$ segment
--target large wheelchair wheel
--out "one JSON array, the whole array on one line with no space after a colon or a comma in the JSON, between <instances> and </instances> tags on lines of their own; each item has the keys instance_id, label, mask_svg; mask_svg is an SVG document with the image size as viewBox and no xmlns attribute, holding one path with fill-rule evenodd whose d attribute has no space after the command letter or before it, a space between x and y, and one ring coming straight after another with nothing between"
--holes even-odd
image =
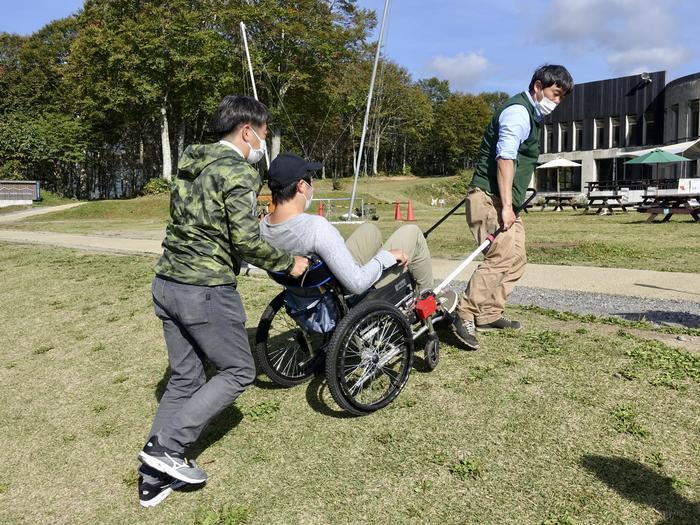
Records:
<instances>
[{"instance_id":1,"label":"large wheelchair wheel","mask_svg":"<svg viewBox=\"0 0 700 525\"><path fill-rule=\"evenodd\" d=\"M298 325L287 313L284 307L284 291L272 300L263 313L257 328L255 350L258 363L266 375L275 383L282 386L291 387L302 383L310 379L315 373L322 358L321 348L324 338L323 334L308 333L302 329Z\"/></svg>"},{"instance_id":2,"label":"large wheelchair wheel","mask_svg":"<svg viewBox=\"0 0 700 525\"><path fill-rule=\"evenodd\" d=\"M355 415L365 415L384 407L396 398L407 382L412 364L414 346L410 327L403 313L392 304L381 300L368 300L353 308L339 323L328 346L326 358L326 374L331 394L340 407Z\"/></svg>"}]
</instances>

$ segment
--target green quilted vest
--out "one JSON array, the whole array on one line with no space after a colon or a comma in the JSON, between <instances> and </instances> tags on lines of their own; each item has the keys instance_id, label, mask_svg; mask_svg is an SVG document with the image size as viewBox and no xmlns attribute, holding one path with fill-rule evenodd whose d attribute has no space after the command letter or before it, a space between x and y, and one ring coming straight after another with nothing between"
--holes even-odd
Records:
<instances>
[{"instance_id":1,"label":"green quilted vest","mask_svg":"<svg viewBox=\"0 0 700 525\"><path fill-rule=\"evenodd\" d=\"M531 130L529 136L520 146L516 163L512 194L514 208L521 205L524 200L526 190L530 182L540 151L539 145L541 125L536 118L536 113L525 92L523 92L508 99L501 109L495 114L485 130L473 176L471 186L481 189L492 195L500 196L497 181L496 147L499 139L499 118L504 109L512 105L519 104L526 108L530 117Z\"/></svg>"}]
</instances>

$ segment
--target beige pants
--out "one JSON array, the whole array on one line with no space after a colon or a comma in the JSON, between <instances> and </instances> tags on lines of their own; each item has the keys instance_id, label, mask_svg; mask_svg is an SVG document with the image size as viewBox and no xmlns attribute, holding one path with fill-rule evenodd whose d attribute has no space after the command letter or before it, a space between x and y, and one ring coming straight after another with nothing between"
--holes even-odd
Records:
<instances>
[{"instance_id":1,"label":"beige pants","mask_svg":"<svg viewBox=\"0 0 700 525\"><path fill-rule=\"evenodd\" d=\"M420 291L434 286L431 257L423 232L415 225L405 225L398 228L384 243L381 233L377 227L370 223L365 223L356 229L346 241L346 245L357 262L362 265L366 264L376 255L379 250L401 249L406 253L409 259L408 268L416 280ZM381 287L396 279L406 269L401 267L395 267L385 273L374 286Z\"/></svg>"},{"instance_id":2,"label":"beige pants","mask_svg":"<svg viewBox=\"0 0 700 525\"><path fill-rule=\"evenodd\" d=\"M457 307L458 316L465 320L473 320L478 324L488 324L500 318L505 308L507 297L512 291L516 283L523 275L526 263L525 232L522 222L519 217L511 228L496 237L485 257L472 276ZM472 189L467 196L466 211L467 222L478 245L499 227L502 207L499 197L491 196L479 189Z\"/></svg>"}]
</instances>

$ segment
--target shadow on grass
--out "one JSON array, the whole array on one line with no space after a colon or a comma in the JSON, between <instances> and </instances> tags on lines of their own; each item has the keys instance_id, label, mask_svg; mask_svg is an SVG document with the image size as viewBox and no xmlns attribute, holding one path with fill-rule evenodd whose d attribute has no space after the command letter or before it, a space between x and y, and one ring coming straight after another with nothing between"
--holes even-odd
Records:
<instances>
[{"instance_id":1,"label":"shadow on grass","mask_svg":"<svg viewBox=\"0 0 700 525\"><path fill-rule=\"evenodd\" d=\"M206 449L217 442L240 423L243 418L243 414L234 404L227 408L211 421L197 441L187 450L188 456L195 459Z\"/></svg>"},{"instance_id":2,"label":"shadow on grass","mask_svg":"<svg viewBox=\"0 0 700 525\"><path fill-rule=\"evenodd\" d=\"M445 325L440 326L435 328L439 336L440 342L440 347L442 352L445 345L451 346L461 351L470 352L475 351L469 348L455 336L450 327Z\"/></svg>"},{"instance_id":3,"label":"shadow on grass","mask_svg":"<svg viewBox=\"0 0 700 525\"><path fill-rule=\"evenodd\" d=\"M668 326L673 326L680 325L686 328L700 328L700 315L687 312L654 310L649 310L640 312L614 312L612 315L631 321L648 321L659 325Z\"/></svg>"},{"instance_id":4,"label":"shadow on grass","mask_svg":"<svg viewBox=\"0 0 700 525\"><path fill-rule=\"evenodd\" d=\"M188 458L196 459L203 450L215 443L227 433L238 425L244 416L235 405L231 405L211 421L197 441L188 450ZM156 386L155 393L156 398L160 402L168 383L170 376L170 368L167 367L160 381ZM205 362L205 372L208 381L215 373L215 369L207 362Z\"/></svg>"},{"instance_id":5,"label":"shadow on grass","mask_svg":"<svg viewBox=\"0 0 700 525\"><path fill-rule=\"evenodd\" d=\"M351 414L328 405L324 400L324 392L328 388L324 375L320 375L313 378L309 383L306 390L306 398L309 405L315 411L323 415L339 419L356 417ZM326 397L330 394L326 391Z\"/></svg>"},{"instance_id":6,"label":"shadow on grass","mask_svg":"<svg viewBox=\"0 0 700 525\"><path fill-rule=\"evenodd\" d=\"M673 489L673 479L660 475L651 469L637 462L624 458L593 455L586 455L581 459L580 464L621 495L631 501L653 507L664 516L664 520L660 521L657 525L690 525L700 523L700 503L694 503L680 495Z\"/></svg>"}]
</instances>

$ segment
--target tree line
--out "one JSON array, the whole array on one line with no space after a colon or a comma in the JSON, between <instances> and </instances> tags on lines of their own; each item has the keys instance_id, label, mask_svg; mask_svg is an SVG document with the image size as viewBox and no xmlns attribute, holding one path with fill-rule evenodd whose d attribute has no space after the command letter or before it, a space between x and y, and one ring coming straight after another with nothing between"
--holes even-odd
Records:
<instances>
[{"instance_id":1,"label":"tree line","mask_svg":"<svg viewBox=\"0 0 700 525\"><path fill-rule=\"evenodd\" d=\"M190 143L214 140L206 130L209 117L225 94L252 94L238 23L246 23L259 98L270 108L273 117L268 140L273 158L279 151L293 151L309 159L323 161L325 176L336 178L352 175L360 139L375 45L369 36L376 23L376 13L357 7L356 0L86 0L82 11L51 23L28 37L0 32L0 179L40 180L43 186L65 196L81 198L129 197L138 194L150 179L171 177L183 149ZM501 93L467 94L451 90L447 81L431 78L414 81L406 69L384 57L379 68L362 167L365 175L408 173L442 175L455 173L473 163L486 122L508 95Z\"/></svg>"}]
</instances>

